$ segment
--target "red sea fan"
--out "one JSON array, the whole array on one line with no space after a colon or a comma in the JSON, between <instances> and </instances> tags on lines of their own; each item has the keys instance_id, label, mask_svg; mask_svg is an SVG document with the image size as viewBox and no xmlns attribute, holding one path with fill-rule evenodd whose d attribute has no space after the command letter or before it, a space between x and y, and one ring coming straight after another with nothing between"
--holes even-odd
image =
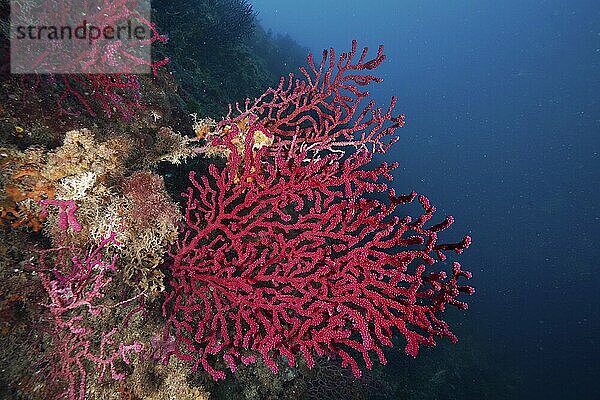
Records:
<instances>
[{"instance_id":1,"label":"red sea fan","mask_svg":"<svg viewBox=\"0 0 600 400\"><path fill-rule=\"evenodd\" d=\"M113 278L109 275L117 269L115 256L107 257L105 246L116 243L113 234L103 240L99 245L88 250L60 247L42 251L36 264L30 267L38 273L49 300L42 306L48 310L44 315L42 330L46 337L49 347L40 363L40 372L45 372L38 377L47 377L44 383L46 397L59 399L82 400L86 397L91 372L94 371L100 384L107 378L118 380L124 380L127 374L121 371L123 364L129 365L133 356L138 355L145 349L139 341L128 343L122 341L121 327L116 326L109 330L98 329L98 322L94 320L109 312L111 308L130 307L132 302L137 296L128 300L107 306L105 296L105 291ZM65 229L73 228L74 218L60 228ZM60 204L61 210L69 210L68 206ZM69 250L75 250L74 254Z\"/></svg>"},{"instance_id":2,"label":"red sea fan","mask_svg":"<svg viewBox=\"0 0 600 400\"><path fill-rule=\"evenodd\" d=\"M225 378L224 366L235 372L238 363L253 363L259 356L276 373L280 355L293 367L296 356L303 356L310 368L314 363L313 355L333 356L360 377L359 357L371 369L373 353L385 364L384 346L392 347L392 336L399 332L407 339L405 353L416 356L419 344L434 345L436 336L457 340L440 316L447 303L466 309L466 304L457 298L460 293L473 294L473 288L459 285L458 278L471 276L455 262L449 273L443 272L445 252L461 253L471 243L468 236L458 243L440 244L437 236L454 222L451 216L436 225L429 225L435 210L424 196L417 197L423 212L416 220L406 215L406 205L417 198L416 193L398 196L385 183L395 165L384 164L372 170L368 167L373 151L384 151L396 138L390 135L403 123L403 116L392 117L393 102L384 113L370 102L364 107L358 104L369 95L358 88L379 80L360 71L375 69L384 58L381 47L374 60L366 61L367 49L357 58L355 42L351 52L341 54L336 65L333 52L325 53L319 68L309 59L310 72L302 70L305 79L283 82L252 103L248 101L237 117L230 116L218 125L221 135L211 145L226 148L227 164L223 169L211 164L208 177L190 173L192 185L183 195L187 200L184 231L167 264L172 276L162 310L168 319L166 335L173 335L176 344L173 354L205 369L215 380Z\"/></svg>"},{"instance_id":3,"label":"red sea fan","mask_svg":"<svg viewBox=\"0 0 600 400\"><path fill-rule=\"evenodd\" d=\"M166 43L168 39L167 35L160 34L155 24L138 12L138 8L149 11L149 4L132 0L98 0L91 2L83 2L71 0L65 0L57 2L12 2L12 14L30 23L37 21L50 21L52 25L72 28L78 24L86 24L113 29L133 23L148 33L148 37L141 40L89 40L89 46L71 45L78 42L71 40L56 40L52 43L54 47L34 52L27 64L27 72L36 71L41 73L21 76L21 86L23 98L29 98L39 91L41 95L56 96L57 115L79 116L82 112L94 117L102 113L109 118L113 116L129 120L142 108L140 97L141 87L138 74L150 72L157 76L158 70L169 62L168 58L153 61L138 54L139 50L160 43ZM46 74L58 67L66 73L58 74ZM66 60L60 57L61 51L69 56ZM41 32L47 31L38 29L38 40ZM24 49L20 47L20 52L27 54ZM85 19L79 20L83 14Z\"/></svg>"}]
</instances>

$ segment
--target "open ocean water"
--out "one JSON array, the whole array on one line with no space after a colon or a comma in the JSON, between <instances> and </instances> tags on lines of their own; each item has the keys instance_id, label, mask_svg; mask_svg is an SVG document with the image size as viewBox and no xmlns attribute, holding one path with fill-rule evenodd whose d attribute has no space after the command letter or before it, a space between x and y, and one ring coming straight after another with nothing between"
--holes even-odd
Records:
<instances>
[{"instance_id":1,"label":"open ocean water","mask_svg":"<svg viewBox=\"0 0 600 400\"><path fill-rule=\"evenodd\" d=\"M459 343L447 350L475 360L454 363L439 398L600 399L600 344L599 247L600 231L600 3L593 1L400 1L282 1L256 0L252 3L265 27L290 36L316 53L329 46L344 48L353 38L373 48L383 42L388 58L381 68L385 80L374 94L383 102L391 95L398 95L398 109L406 114L406 125L401 131L401 139L386 157L400 162L400 172L396 174L395 188L426 193L434 202L456 218L454 229L466 229L473 238L473 245L460 259L472 270L477 291L466 314L457 316ZM410 368L426 369L419 360L409 360L394 371L399 381L414 374ZM468 386L471 396L454 397L452 387Z\"/></svg>"}]
</instances>

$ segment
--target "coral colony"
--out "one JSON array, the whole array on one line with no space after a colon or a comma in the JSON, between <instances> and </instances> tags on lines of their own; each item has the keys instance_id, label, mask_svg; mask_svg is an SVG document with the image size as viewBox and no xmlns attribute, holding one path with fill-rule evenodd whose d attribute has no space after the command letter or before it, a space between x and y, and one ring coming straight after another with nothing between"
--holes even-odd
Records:
<instances>
[{"instance_id":1,"label":"coral colony","mask_svg":"<svg viewBox=\"0 0 600 400\"><path fill-rule=\"evenodd\" d=\"M135 3L129 0L99 0L89 6L91 13L76 27L65 26L61 27L47 26L17 26L15 40L44 38L54 42L56 46L72 40L56 40L60 39L72 39L77 36L79 28L86 35L93 35L94 29L99 35L89 37L90 46L78 52L73 65L67 66L78 72L85 73L50 75L49 82L42 82L42 75L37 74L33 75L33 81L28 81L28 75L22 75L22 89L36 91L42 84L59 86L62 92L56 101L59 114L77 116L83 111L93 117L102 112L108 117L115 115L130 120L137 109L141 108L139 93L140 85L136 72L146 68L156 76L158 69L165 66L170 61L166 57L156 61L147 61L130 50L131 42L135 46L143 45L149 47L154 44L168 42L168 36L159 33L154 23L133 12ZM111 38L120 37L122 26L112 27L116 21L128 21L131 26L131 18L136 21L137 28L144 31L144 38L135 41L113 40L105 45L99 45L100 27L110 27L112 34ZM57 6L44 8L41 15L34 14L41 20L60 21L66 22L67 15L79 15L78 11L89 8L81 3L60 2ZM41 56L27 62L31 70L45 70L49 57ZM15 15L29 15L28 9L33 6L27 2L11 2ZM126 72L109 74L99 73L98 66L117 67ZM87 20L93 21L98 26L90 25ZM105 28L102 37L107 37ZM67 34L64 29L69 29Z\"/></svg>"},{"instance_id":2,"label":"coral colony","mask_svg":"<svg viewBox=\"0 0 600 400\"><path fill-rule=\"evenodd\" d=\"M187 138L163 127L141 152L125 135L102 142L85 129L67 132L63 145L49 152L37 148L2 151L0 180L6 193L0 222L42 230L54 244L27 267L40 282L46 297L38 302L46 312L38 324L45 351L36 368L46 375L45 390L58 398L87 399L90 386L110 379L123 382L139 362L160 360L165 366L182 362L193 371L205 371L216 381L244 366L262 362L275 374L287 365L313 367L319 357L328 357L357 376L373 366L373 357L385 365L385 350L397 341L409 356L416 356L421 345L433 346L440 337L458 340L442 317L447 305L467 309L459 294L473 294L475 289L460 282L471 277L457 262L445 262L450 253L461 254L471 243L469 235L456 242L443 242L439 236L453 224L453 217L434 219L435 209L427 197L413 193L398 195L389 185L396 163L372 167L374 153L385 153L397 139L396 130L404 125L404 116L394 114L395 97L387 108L377 108L366 88L382 80L370 74L385 60L382 46L373 59L353 41L351 51L337 55L327 50L318 64L309 55L308 65L253 100L233 106L222 121L194 118L196 138ZM180 162L199 156L207 158L208 170L189 173L189 187L183 193L183 214L170 199L162 178L150 170L160 161ZM97 91L102 107L110 110L115 83L84 75L85 85L100 85L104 89ZM161 305L163 321L150 321L146 304L152 300ZM132 333L136 318L149 328ZM69 81L64 81L65 93L77 96ZM89 102L81 97L82 108L92 113ZM407 215L416 209L421 210L415 219ZM130 104L119 110L126 117ZM131 165L139 166L125 175Z\"/></svg>"},{"instance_id":3,"label":"coral colony","mask_svg":"<svg viewBox=\"0 0 600 400\"><path fill-rule=\"evenodd\" d=\"M44 288L47 292L50 302L43 305L48 308L51 315L44 330L51 336L53 349L48 358L41 363L49 369L49 385L66 384L66 390L56 389L56 398L85 399L88 372L85 367L86 361L95 366L99 382L103 382L107 369L114 380L124 380L125 374L116 370L115 363L119 361L130 365L129 356L143 351L143 345L137 341L129 344L119 343L115 346L115 342L112 338L120 328L114 327L108 331L99 333L84 324L84 316L101 316L105 307L97 303L104 297L102 291L113 279L106 275L110 271L116 272L116 256L108 262L102 260L104 246L114 242L114 235L103 240L98 247L88 253L73 256L70 263L65 260L52 266L47 265L46 257L53 251L44 251L40 258L38 272ZM92 351L92 341L99 337L101 342L97 354ZM70 266L69 270L64 269L66 265ZM57 260L61 260L60 253ZM71 224L76 221L69 220Z\"/></svg>"},{"instance_id":4,"label":"coral colony","mask_svg":"<svg viewBox=\"0 0 600 400\"><path fill-rule=\"evenodd\" d=\"M332 49L317 67L309 56L309 70L302 69L303 79L282 79L280 85L231 114L218 124L210 146L227 157L226 167L209 166L209 177L190 172L191 186L186 192L185 228L173 249L166 267L172 272L162 312L167 319L166 335L174 335L176 356L206 370L216 379L225 378L219 359L234 373L238 364L254 363L258 357L276 373L281 355L294 367L296 356L303 356L310 368L315 354L335 356L358 377L362 373L355 356L360 355L367 369L372 367L371 354L376 354L381 363L387 362L382 347L392 345L392 337L396 330L406 338L406 353L416 357L419 345L435 345L435 336L456 339L439 315L447 304L467 308L457 297L461 293L473 294L472 287L458 285L459 277L471 277L455 262L449 274L431 265L446 258L444 251L460 253L471 244L468 236L458 243L441 244L437 236L454 222L451 217L428 227L435 211L425 196L417 197L424 212L416 220L402 215L402 206L417 199L416 193L397 196L385 183L396 164L367 168L374 150L383 152L395 141L394 130L403 125L403 116L393 116L394 98L386 111L376 108L372 100L361 107L361 101L369 97L362 88L380 79L359 73L377 68L384 59L381 46L375 59L366 61L367 49L358 54L354 42L351 51L336 58ZM378 200L372 193L387 193L387 201Z\"/></svg>"}]
</instances>

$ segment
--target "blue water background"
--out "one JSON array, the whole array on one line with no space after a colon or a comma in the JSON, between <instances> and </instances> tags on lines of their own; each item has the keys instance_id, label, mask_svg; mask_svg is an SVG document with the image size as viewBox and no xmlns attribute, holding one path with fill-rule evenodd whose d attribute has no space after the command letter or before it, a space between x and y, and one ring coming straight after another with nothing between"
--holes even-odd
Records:
<instances>
[{"instance_id":1,"label":"blue water background","mask_svg":"<svg viewBox=\"0 0 600 400\"><path fill-rule=\"evenodd\" d=\"M475 274L472 282L478 289L468 312L455 319L455 330L461 339L457 346L469 347L494 368L516 382L521 397L531 399L600 399L600 276L599 270L600 104L600 1L432 1L252 0L263 24L275 33L287 33L318 56L325 47L347 50L353 37L376 52L378 43L384 44L388 58L378 72L385 80L373 93L383 107L393 93L399 97L398 109L407 115L407 126L401 130L401 139L386 157L401 162L393 185L402 192L414 190L428 195L441 214L453 214L457 222L446 237L453 241L466 232L474 237L473 247L461 257L461 263ZM470 382L484 387L486 382ZM400 347L396 356L403 357Z\"/></svg>"}]
</instances>

